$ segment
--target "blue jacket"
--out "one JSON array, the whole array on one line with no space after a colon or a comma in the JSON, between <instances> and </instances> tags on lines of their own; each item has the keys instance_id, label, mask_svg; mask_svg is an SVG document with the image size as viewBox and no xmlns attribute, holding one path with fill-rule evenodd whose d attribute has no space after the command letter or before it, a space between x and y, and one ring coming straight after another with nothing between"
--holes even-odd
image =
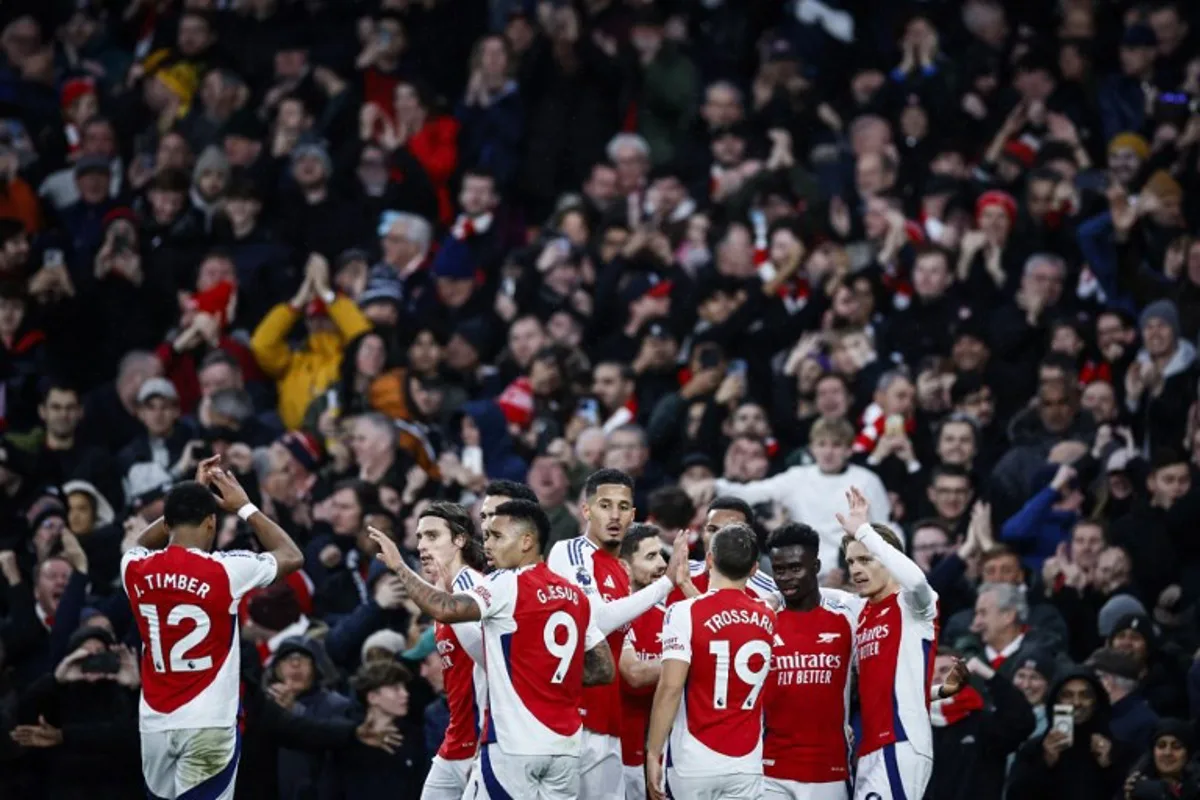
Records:
<instances>
[{"instance_id":1,"label":"blue jacket","mask_svg":"<svg viewBox=\"0 0 1200 800\"><path fill-rule=\"evenodd\" d=\"M504 416L498 404L491 400L469 402L462 407L463 412L472 418L480 432L480 445L483 453L485 472L489 479L504 479L524 482L528 471L528 465L517 453Z\"/></svg>"},{"instance_id":2,"label":"blue jacket","mask_svg":"<svg viewBox=\"0 0 1200 800\"><path fill-rule=\"evenodd\" d=\"M1000 538L1004 542L1015 545L1026 567L1039 574L1043 562L1054 553L1061 542L1069 541L1071 531L1078 518L1077 512L1052 510L1052 506L1061 498L1059 492L1047 486L1030 498L1017 514L1008 519L1001 528Z\"/></svg>"}]
</instances>

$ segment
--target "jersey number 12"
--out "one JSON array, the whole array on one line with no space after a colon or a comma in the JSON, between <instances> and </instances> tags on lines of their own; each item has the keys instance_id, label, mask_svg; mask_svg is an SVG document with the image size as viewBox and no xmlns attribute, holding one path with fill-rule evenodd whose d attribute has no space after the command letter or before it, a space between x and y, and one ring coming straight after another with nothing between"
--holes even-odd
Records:
<instances>
[{"instance_id":1,"label":"jersey number 12","mask_svg":"<svg viewBox=\"0 0 1200 800\"><path fill-rule=\"evenodd\" d=\"M751 688L740 708L744 710L753 709L756 700L762 689L768 672L771 648L767 642L753 639L739 647L733 659L733 668L737 678ZM715 657L715 670L713 696L713 701L715 709L726 709L728 704L728 690L730 666L730 642L723 640L712 640L709 645L709 653ZM752 670L749 665L750 659L756 655L762 656L762 667Z\"/></svg>"},{"instance_id":2,"label":"jersey number 12","mask_svg":"<svg viewBox=\"0 0 1200 800\"><path fill-rule=\"evenodd\" d=\"M156 606L145 604L139 604L138 611L146 620L153 664L156 672L190 672L207 670L212 667L212 656L205 656L198 658L188 658L187 652L197 646L205 639L211 628L211 620L207 613L200 607L190 604L183 604L172 607L167 616L166 625L177 626L185 620L190 620L196 623L192 631L180 638L171 648L169 669L164 661L159 612Z\"/></svg>"}]
</instances>

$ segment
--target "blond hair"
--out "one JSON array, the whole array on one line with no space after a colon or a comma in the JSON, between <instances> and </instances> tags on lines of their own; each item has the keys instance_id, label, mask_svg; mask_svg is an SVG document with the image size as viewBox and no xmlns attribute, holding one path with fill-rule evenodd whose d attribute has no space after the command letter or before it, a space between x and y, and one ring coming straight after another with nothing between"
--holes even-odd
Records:
<instances>
[{"instance_id":1,"label":"blond hair","mask_svg":"<svg viewBox=\"0 0 1200 800\"><path fill-rule=\"evenodd\" d=\"M902 553L904 552L904 547L901 539L891 528L884 524L880 523L870 523L873 530L878 533L885 542ZM857 541L856 537L852 534L847 534L843 536L842 545L842 549L845 550L851 542Z\"/></svg>"},{"instance_id":2,"label":"blond hair","mask_svg":"<svg viewBox=\"0 0 1200 800\"><path fill-rule=\"evenodd\" d=\"M854 440L855 432L851 424L842 418L830 419L822 417L815 422L810 429L809 442L810 446L820 439L830 439L841 445L850 445Z\"/></svg>"}]
</instances>

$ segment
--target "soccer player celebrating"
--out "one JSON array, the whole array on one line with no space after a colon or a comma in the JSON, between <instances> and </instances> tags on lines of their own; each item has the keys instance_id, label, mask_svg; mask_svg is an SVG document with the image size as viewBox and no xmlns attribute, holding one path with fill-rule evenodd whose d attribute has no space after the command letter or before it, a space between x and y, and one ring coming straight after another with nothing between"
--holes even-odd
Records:
<instances>
[{"instance_id":1,"label":"soccer player celebrating","mask_svg":"<svg viewBox=\"0 0 1200 800\"><path fill-rule=\"evenodd\" d=\"M735 497L724 496L713 499L709 506L704 527L701 534L706 554L713 534L725 525L740 524L752 527L755 517L753 510L745 501ZM667 601L668 606L687 598L697 596L706 592L709 585L708 565L704 560L689 560L689 581L682 582L669 595ZM755 572L747 582L746 591L777 609L783 602L777 588L770 576Z\"/></svg>"},{"instance_id":2,"label":"soccer player celebrating","mask_svg":"<svg viewBox=\"0 0 1200 800\"><path fill-rule=\"evenodd\" d=\"M773 800L847 800L849 793L848 750L846 737L854 625L863 601L837 589L823 589L818 584L820 535L807 524L788 522L774 531L768 539L767 549L776 583L786 604L777 614L771 670L764 693L764 797Z\"/></svg>"},{"instance_id":3,"label":"soccer player celebrating","mask_svg":"<svg viewBox=\"0 0 1200 800\"><path fill-rule=\"evenodd\" d=\"M592 602L598 629L607 636L612 653L622 652L627 626L655 605L664 601L670 592L686 558L686 540L679 536L671 559L676 568L632 595L628 574L618 558L621 544L634 517L633 480L623 472L613 469L601 469L589 476L585 484L582 511L586 526L584 535L556 543L546 562L554 572L576 584ZM613 682L585 690L582 711L584 728L581 761L580 797L584 800L610 800L623 794L624 775L621 742L621 699L619 682Z\"/></svg>"},{"instance_id":4,"label":"soccer player celebrating","mask_svg":"<svg viewBox=\"0 0 1200 800\"><path fill-rule=\"evenodd\" d=\"M253 588L262 587L302 567L303 554L287 534L255 507L232 474L219 468L219 456L201 462L195 479L172 487L165 500L164 515L139 535L137 545L122 557L121 574L143 644L140 722L143 773L149 793L158 798L205 797L226 800L233 797L240 747L236 724L239 703L240 653L236 616L239 599ZM219 511L236 514L250 525L265 552L234 551L212 552Z\"/></svg>"},{"instance_id":5,"label":"soccer player celebrating","mask_svg":"<svg viewBox=\"0 0 1200 800\"><path fill-rule=\"evenodd\" d=\"M575 586L552 572L541 559L550 534L550 522L538 504L514 499L497 507L488 520L483 548L498 570L465 592L453 593L423 580L406 565L395 543L384 533L370 528L371 538L380 546L380 559L399 576L413 602L437 621L446 624L482 621L488 696L478 769L473 771L465 797L478 798L538 797L557 800L579 796L581 707L584 685L611 682L616 668L603 636L596 627L588 598ZM452 576L438 574L434 584L449 585ZM441 568L433 561L429 567L437 574Z\"/></svg>"},{"instance_id":6,"label":"soccer player celebrating","mask_svg":"<svg viewBox=\"0 0 1200 800\"><path fill-rule=\"evenodd\" d=\"M746 524L724 526L711 537L707 558L710 578L708 593L669 606L664 623L661 672L650 719L646 757L647 787L654 800L664 799L663 754L670 734L667 780L674 798L758 799L762 797L762 693L767 677L776 620L774 610L746 593L746 582L757 569L759 553L755 534Z\"/></svg>"},{"instance_id":7,"label":"soccer player celebrating","mask_svg":"<svg viewBox=\"0 0 1200 800\"><path fill-rule=\"evenodd\" d=\"M435 622L435 641L442 663L444 685L450 720L441 745L434 759L421 796L423 800L461 800L466 789L479 738L478 724L486 698L486 682L483 667L482 627L476 622L450 624ZM420 515L417 527L417 549L427 579L434 581L445 575L454 591L467 591L485 580L482 571L484 564L482 541L475 533L468 512L460 505L436 501Z\"/></svg>"},{"instance_id":8,"label":"soccer player celebrating","mask_svg":"<svg viewBox=\"0 0 1200 800\"><path fill-rule=\"evenodd\" d=\"M844 541L846 559L853 587L867 601L859 616L855 638L862 726L854 797L860 800L903 800L922 797L932 773L932 734L929 713L929 694L938 633L938 598L919 566L904 554L898 537L884 525L870 523L868 501L856 487L847 492L848 513L836 515L846 534Z\"/></svg>"},{"instance_id":9,"label":"soccer player celebrating","mask_svg":"<svg viewBox=\"0 0 1200 800\"><path fill-rule=\"evenodd\" d=\"M665 604L658 604L634 620L628 631L618 665L621 681L621 751L624 768L625 800L645 800L646 794L644 766L646 735L654 691L659 677L662 646L662 629L666 608ZM667 565L658 527L647 524L635 524L630 526L621 545L620 557L629 573L631 589L636 593L666 574Z\"/></svg>"}]
</instances>

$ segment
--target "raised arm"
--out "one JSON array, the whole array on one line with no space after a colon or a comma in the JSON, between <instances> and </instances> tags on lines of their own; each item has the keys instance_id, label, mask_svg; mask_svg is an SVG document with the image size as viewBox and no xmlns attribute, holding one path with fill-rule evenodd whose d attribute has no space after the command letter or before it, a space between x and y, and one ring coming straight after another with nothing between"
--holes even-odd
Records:
<instances>
[{"instance_id":1,"label":"raised arm","mask_svg":"<svg viewBox=\"0 0 1200 800\"><path fill-rule=\"evenodd\" d=\"M481 608L470 595L451 593L428 583L415 573L403 559L391 538L381 531L368 526L369 535L381 550L377 558L385 563L388 568L400 578L410 598L422 611L440 622L448 624L480 620L482 616Z\"/></svg>"},{"instance_id":2,"label":"raised arm","mask_svg":"<svg viewBox=\"0 0 1200 800\"><path fill-rule=\"evenodd\" d=\"M845 531L866 547L873 557L883 565L900 587L907 602L914 611L924 614L930 611L936 601L937 597L921 568L899 549L887 543L869 521L869 505L864 495L855 486L846 493L849 509L847 515L837 514L837 518Z\"/></svg>"},{"instance_id":3,"label":"raised arm","mask_svg":"<svg viewBox=\"0 0 1200 800\"><path fill-rule=\"evenodd\" d=\"M681 567L686 571L687 561L687 536L678 536L674 544L671 557L666 573L651 584L628 596L611 601L598 603L596 607L596 622L602 633L606 635L627 625L656 605L665 601L675 584Z\"/></svg>"},{"instance_id":4,"label":"raised arm","mask_svg":"<svg viewBox=\"0 0 1200 800\"><path fill-rule=\"evenodd\" d=\"M265 552L271 555L276 561L278 578L299 570L303 566L304 558L303 553L288 534L276 523L260 511L249 499L247 494L230 471L213 467L206 474L212 486L220 493L220 504L225 511L236 514L250 525Z\"/></svg>"}]
</instances>

